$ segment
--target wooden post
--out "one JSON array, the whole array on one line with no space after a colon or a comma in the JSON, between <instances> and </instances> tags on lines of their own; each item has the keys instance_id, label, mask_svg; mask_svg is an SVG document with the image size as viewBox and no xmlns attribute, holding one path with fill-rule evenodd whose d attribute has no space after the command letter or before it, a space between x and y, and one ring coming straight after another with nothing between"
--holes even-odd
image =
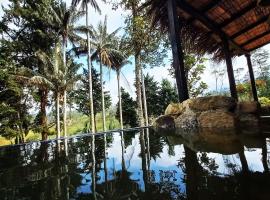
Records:
<instances>
[{"instance_id":1,"label":"wooden post","mask_svg":"<svg viewBox=\"0 0 270 200\"><path fill-rule=\"evenodd\" d=\"M189 97L187 85L187 80L185 75L184 62L184 58L180 37L180 31L179 22L177 14L177 8L175 0L169 0L167 1L167 5L169 24L169 34L172 48L173 60L173 66L175 71L175 75L177 84L179 99L180 102L184 102L182 101L189 99Z\"/></svg>"},{"instance_id":2,"label":"wooden post","mask_svg":"<svg viewBox=\"0 0 270 200\"><path fill-rule=\"evenodd\" d=\"M254 100L254 101L258 101L258 97L257 93L256 84L254 76L253 68L252 65L251 58L250 54L246 54L245 56L246 56L248 68L249 70L250 79L252 91L253 96Z\"/></svg>"},{"instance_id":3,"label":"wooden post","mask_svg":"<svg viewBox=\"0 0 270 200\"><path fill-rule=\"evenodd\" d=\"M229 81L231 95L234 99L238 100L238 97L236 88L235 79L234 75L232 62L231 57L229 46L229 44L227 40L225 38L223 41L224 47L223 49L225 57L227 68L227 70Z\"/></svg>"}]
</instances>

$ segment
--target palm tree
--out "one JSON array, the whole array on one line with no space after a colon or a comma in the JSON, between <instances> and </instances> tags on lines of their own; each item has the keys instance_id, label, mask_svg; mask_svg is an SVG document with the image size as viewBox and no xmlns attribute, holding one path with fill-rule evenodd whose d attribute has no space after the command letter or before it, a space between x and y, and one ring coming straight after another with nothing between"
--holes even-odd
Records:
<instances>
[{"instance_id":1,"label":"palm tree","mask_svg":"<svg viewBox=\"0 0 270 200\"><path fill-rule=\"evenodd\" d=\"M86 28L82 26L79 26L75 27L75 23L83 16L85 15L85 11L79 11L75 10L74 6L69 7L68 9L65 2L60 2L60 4L54 8L51 9L53 15L52 20L52 27L55 29L59 36L61 36L62 42L63 64L64 69L66 69L66 48L68 40L75 46L75 43L81 41L79 40L83 39L76 34L79 33ZM66 138L67 134L67 125L66 118L67 120L66 107L66 102L67 102L66 98L67 94L66 95L66 90L64 90L63 99L63 125L64 135ZM66 71L63 72L66 74Z\"/></svg>"},{"instance_id":2,"label":"palm tree","mask_svg":"<svg viewBox=\"0 0 270 200\"><path fill-rule=\"evenodd\" d=\"M36 71L26 68L20 68L16 76L20 80L24 81L29 85L33 85L42 88L46 88L48 92L50 90L54 92L56 109L56 124L57 138L60 138L61 129L60 126L60 96L67 92L70 88L80 77L80 75L76 75L79 65L73 63L72 60L68 60L66 66L64 66L62 57L60 52L61 50L60 46L58 43L54 49L51 53L47 53L40 51L36 53L37 58L41 61L43 68L42 74Z\"/></svg>"},{"instance_id":3,"label":"palm tree","mask_svg":"<svg viewBox=\"0 0 270 200\"><path fill-rule=\"evenodd\" d=\"M86 33L87 37L87 47L88 57L87 61L89 74L89 92L90 110L91 114L90 116L91 126L91 130L93 134L95 132L95 128L94 123L95 125L94 116L93 97L92 79L92 75L91 58L91 49L90 36L90 32L88 29ZM101 12L96 0L72 0L72 4L75 8L79 3L83 4L81 5L82 9L86 11L86 27L88 28L89 26L89 9L88 4L90 4L93 8L99 12ZM104 0L102 1L106 2Z\"/></svg>"},{"instance_id":4,"label":"palm tree","mask_svg":"<svg viewBox=\"0 0 270 200\"><path fill-rule=\"evenodd\" d=\"M60 98L62 94L64 99L68 90L70 90L73 85L76 81L80 79L81 75L77 75L76 73L80 66L80 65L75 64L70 58L64 65L64 60L61 55L60 50L60 46L56 44L54 55L52 56L47 54L43 52L40 52L37 54L41 61L47 66L47 70L46 71L47 80L51 82L51 88L54 92L55 93L56 105L56 116L57 120L56 121L57 137L60 138L60 134L61 130L60 125ZM64 110L66 105L65 99L63 103ZM65 117L65 112L64 115ZM64 124L65 126L65 121Z\"/></svg>"},{"instance_id":5,"label":"palm tree","mask_svg":"<svg viewBox=\"0 0 270 200\"><path fill-rule=\"evenodd\" d=\"M104 98L103 77L103 64L107 66L108 67L112 67L112 58L121 56L121 52L115 47L116 34L119 32L120 28L116 29L116 30L109 34L107 30L107 17L106 15L103 23L100 21L97 27L97 30L93 29L92 31L93 35L92 43L96 50L93 54L94 55L95 55L94 59L99 61L100 65L100 78L101 82L102 106L103 131L106 131L106 120L105 103Z\"/></svg>"}]
</instances>

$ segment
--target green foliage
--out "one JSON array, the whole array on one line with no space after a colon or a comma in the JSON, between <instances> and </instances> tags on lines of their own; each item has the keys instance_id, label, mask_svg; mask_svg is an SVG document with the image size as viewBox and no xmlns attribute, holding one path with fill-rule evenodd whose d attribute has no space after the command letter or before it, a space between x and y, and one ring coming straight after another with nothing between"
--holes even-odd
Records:
<instances>
[{"instance_id":1,"label":"green foliage","mask_svg":"<svg viewBox=\"0 0 270 200\"><path fill-rule=\"evenodd\" d=\"M28 112L28 106L26 103L28 97L23 92L23 88L17 82L10 78L10 76L6 70L1 69L0 72L0 135L10 140L17 137L17 141L24 141L24 138L28 133L30 125L30 116Z\"/></svg>"},{"instance_id":2,"label":"green foliage","mask_svg":"<svg viewBox=\"0 0 270 200\"><path fill-rule=\"evenodd\" d=\"M270 98L264 97L260 97L259 99L259 103L260 102L262 106L266 106L269 107L270 105Z\"/></svg>"},{"instance_id":3,"label":"green foliage","mask_svg":"<svg viewBox=\"0 0 270 200\"><path fill-rule=\"evenodd\" d=\"M88 70L84 69L83 68L83 73L81 81L80 81L70 95L74 98L76 103L78 106L77 110L82 113L89 116L90 114L90 105L88 93L89 87ZM95 115L99 112L103 111L102 110L101 101L101 85L99 75L96 70L92 67L93 88L93 92L94 110ZM111 98L109 94L109 92L105 92L105 107L106 109L110 108L111 104Z\"/></svg>"},{"instance_id":4,"label":"green foliage","mask_svg":"<svg viewBox=\"0 0 270 200\"><path fill-rule=\"evenodd\" d=\"M198 96L203 94L204 92L208 87L206 83L201 80L202 78L201 76L204 72L206 68L205 63L207 60L206 58L192 54L185 54L184 58L185 74L187 79L189 95L193 98L198 97ZM172 76L174 77L174 70L172 67L170 70Z\"/></svg>"},{"instance_id":5,"label":"green foliage","mask_svg":"<svg viewBox=\"0 0 270 200\"><path fill-rule=\"evenodd\" d=\"M165 79L164 78L161 82L160 87L160 91L159 89L158 96L159 94L158 102L156 105L156 112L160 114L159 115L163 114L165 110L170 103L173 103L178 102L178 96L176 88L176 87L177 86L173 87L169 80Z\"/></svg>"},{"instance_id":6,"label":"green foliage","mask_svg":"<svg viewBox=\"0 0 270 200\"><path fill-rule=\"evenodd\" d=\"M137 127L138 125L137 120L138 122L136 111L136 103L129 94L130 93L125 92L125 91L122 87L121 90L122 106L123 124L126 127ZM120 120L119 109L119 104L117 103L116 109L117 107L116 117L118 120L119 122Z\"/></svg>"},{"instance_id":7,"label":"green foliage","mask_svg":"<svg viewBox=\"0 0 270 200\"><path fill-rule=\"evenodd\" d=\"M157 104L158 100L161 96L159 94L160 89L159 84L156 80L155 82L153 75L152 77L148 74L147 74L144 79L145 84L146 98L148 114L150 116L157 116L161 114L159 109L157 109Z\"/></svg>"},{"instance_id":8,"label":"green foliage","mask_svg":"<svg viewBox=\"0 0 270 200\"><path fill-rule=\"evenodd\" d=\"M266 50L262 48L257 49L252 55L252 59L253 67L255 67L255 71L256 75L259 79L266 80L269 78L270 72L269 56L269 52Z\"/></svg>"}]
</instances>

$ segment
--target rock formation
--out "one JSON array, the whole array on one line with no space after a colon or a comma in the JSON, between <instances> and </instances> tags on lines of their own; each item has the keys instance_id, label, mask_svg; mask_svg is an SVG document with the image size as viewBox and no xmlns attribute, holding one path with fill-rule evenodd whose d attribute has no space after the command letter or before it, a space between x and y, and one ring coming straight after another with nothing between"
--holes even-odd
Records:
<instances>
[{"instance_id":1,"label":"rock formation","mask_svg":"<svg viewBox=\"0 0 270 200\"><path fill-rule=\"evenodd\" d=\"M210 128L215 128L219 129L226 128L234 128L244 126L257 126L259 122L258 111L260 107L257 102L243 102L237 103L234 99L230 97L220 96L211 96L209 97L200 97L195 99L191 99L187 100L182 103L173 103L169 105L165 111L165 115L161 116L155 120L153 126L158 129L172 129L176 128L187 129Z\"/></svg>"}]
</instances>

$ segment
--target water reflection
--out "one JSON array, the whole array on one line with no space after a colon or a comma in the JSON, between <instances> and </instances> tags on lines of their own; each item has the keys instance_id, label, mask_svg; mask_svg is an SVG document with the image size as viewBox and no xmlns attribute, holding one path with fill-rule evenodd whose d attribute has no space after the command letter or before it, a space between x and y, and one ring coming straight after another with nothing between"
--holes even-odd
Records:
<instances>
[{"instance_id":1,"label":"water reflection","mask_svg":"<svg viewBox=\"0 0 270 200\"><path fill-rule=\"evenodd\" d=\"M265 134L258 133L245 135L221 132L187 133L180 133L168 135L156 134L150 129L141 129L141 130L102 135L95 135L66 139L44 143L31 143L19 146L0 148L0 199L104 199L165 199L189 199L193 200L200 199L267 199L270 195L269 189L270 183L269 164L269 140Z\"/></svg>"}]
</instances>

